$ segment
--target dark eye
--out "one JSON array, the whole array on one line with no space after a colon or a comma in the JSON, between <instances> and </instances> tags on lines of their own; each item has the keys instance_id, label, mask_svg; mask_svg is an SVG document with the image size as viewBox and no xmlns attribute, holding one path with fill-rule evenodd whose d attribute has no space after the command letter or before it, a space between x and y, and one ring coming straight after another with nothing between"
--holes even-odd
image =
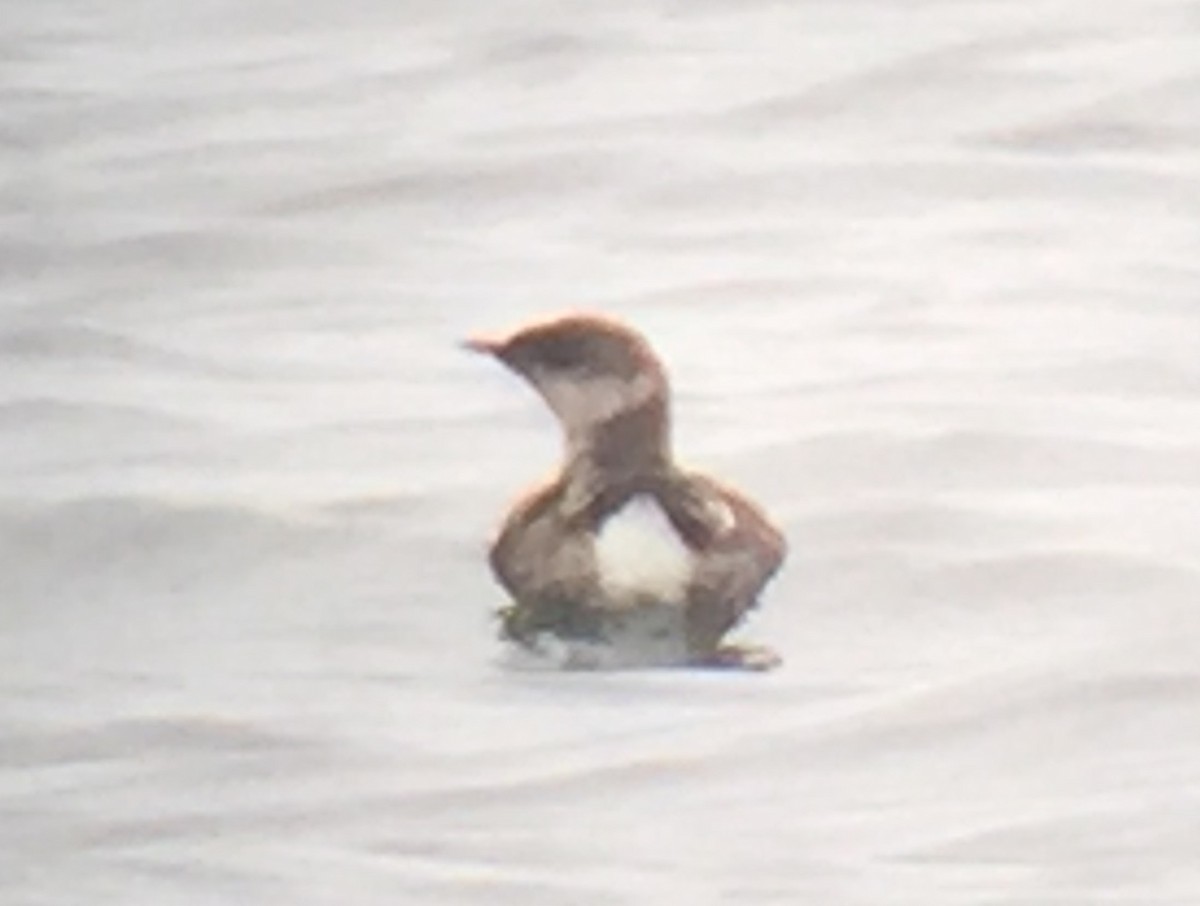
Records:
<instances>
[{"instance_id":1,"label":"dark eye","mask_svg":"<svg viewBox=\"0 0 1200 906\"><path fill-rule=\"evenodd\" d=\"M555 337L541 342L537 351L537 357L544 366L553 370L566 371L580 368L585 360L583 345L581 341L571 337Z\"/></svg>"}]
</instances>

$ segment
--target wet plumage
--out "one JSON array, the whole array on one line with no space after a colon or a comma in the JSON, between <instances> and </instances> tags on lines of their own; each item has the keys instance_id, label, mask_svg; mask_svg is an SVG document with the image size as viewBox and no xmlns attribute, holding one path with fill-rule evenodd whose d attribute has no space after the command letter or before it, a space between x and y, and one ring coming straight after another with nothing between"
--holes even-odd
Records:
<instances>
[{"instance_id":1,"label":"wet plumage","mask_svg":"<svg viewBox=\"0 0 1200 906\"><path fill-rule=\"evenodd\" d=\"M554 643L568 666L704 665L771 666L775 658L766 650L722 645L723 638L757 602L759 594L785 558L785 540L757 506L731 488L675 465L670 445L669 387L664 369L644 339L621 324L595 317L574 316L534 325L503 339L471 341L470 348L491 354L527 379L542 395L563 426L567 446L561 473L518 503L505 520L489 554L493 571L514 602L502 612L502 634L518 644L536 650Z\"/></svg>"}]
</instances>

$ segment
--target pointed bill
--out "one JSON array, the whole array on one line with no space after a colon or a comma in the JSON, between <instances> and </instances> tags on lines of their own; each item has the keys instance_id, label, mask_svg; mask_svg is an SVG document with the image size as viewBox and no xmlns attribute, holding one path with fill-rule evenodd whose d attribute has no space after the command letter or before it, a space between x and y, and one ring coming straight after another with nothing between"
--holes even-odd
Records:
<instances>
[{"instance_id":1,"label":"pointed bill","mask_svg":"<svg viewBox=\"0 0 1200 906\"><path fill-rule=\"evenodd\" d=\"M460 343L463 348L476 353L494 355L498 353L505 345L505 338L497 337L488 337L481 336L467 338Z\"/></svg>"}]
</instances>

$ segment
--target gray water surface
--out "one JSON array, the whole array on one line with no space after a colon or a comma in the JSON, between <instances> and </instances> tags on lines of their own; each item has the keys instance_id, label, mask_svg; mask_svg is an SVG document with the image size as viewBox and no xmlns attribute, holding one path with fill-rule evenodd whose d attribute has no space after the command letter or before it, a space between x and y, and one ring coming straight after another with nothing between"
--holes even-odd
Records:
<instances>
[{"instance_id":1,"label":"gray water surface","mask_svg":"<svg viewBox=\"0 0 1200 906\"><path fill-rule=\"evenodd\" d=\"M9 904L702 904L1191 906L1200 900L1200 13L1194 2L610 2L91 3L8 0L0 35L0 903ZM555 427L527 388L455 347L459 338L570 308L627 318L651 336L675 378L678 449L759 497L789 533L793 555L744 634L781 650L787 665L770 676L656 672L566 674L510 670L499 656L490 613L503 599L485 569L485 541L509 501L556 461Z\"/></svg>"}]
</instances>

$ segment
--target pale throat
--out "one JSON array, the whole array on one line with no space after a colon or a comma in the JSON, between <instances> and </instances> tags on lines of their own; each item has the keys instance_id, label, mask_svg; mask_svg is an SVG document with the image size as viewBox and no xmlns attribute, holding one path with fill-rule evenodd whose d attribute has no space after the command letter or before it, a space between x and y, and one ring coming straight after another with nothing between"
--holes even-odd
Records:
<instances>
[{"instance_id":1,"label":"pale throat","mask_svg":"<svg viewBox=\"0 0 1200 906\"><path fill-rule=\"evenodd\" d=\"M638 376L631 380L600 377L577 381L547 381L539 388L563 428L568 468L626 472L657 468L670 462L670 423L665 382L650 376Z\"/></svg>"}]
</instances>

